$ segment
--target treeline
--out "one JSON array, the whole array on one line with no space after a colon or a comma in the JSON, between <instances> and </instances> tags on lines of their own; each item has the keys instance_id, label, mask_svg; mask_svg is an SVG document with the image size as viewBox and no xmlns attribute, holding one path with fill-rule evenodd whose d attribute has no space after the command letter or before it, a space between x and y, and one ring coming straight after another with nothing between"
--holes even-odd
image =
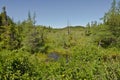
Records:
<instances>
[{"instance_id":1,"label":"treeline","mask_svg":"<svg viewBox=\"0 0 120 80\"><path fill-rule=\"evenodd\" d=\"M85 33L87 36L91 35L95 35L93 36L96 40L93 41L97 42L98 46L105 47L103 48L111 47L115 47L120 48L120 44L119 46L120 40L120 0L117 4L116 0L113 0L112 5L111 3L111 7L105 14L101 19L103 22L104 23L97 23L97 21L94 21L90 23L92 24L88 23L87 25Z\"/></svg>"},{"instance_id":2,"label":"treeline","mask_svg":"<svg viewBox=\"0 0 120 80\"><path fill-rule=\"evenodd\" d=\"M28 15L28 19L22 22L15 23L7 14L6 7L1 8L3 9L0 15L0 50L6 49L7 50L15 50L22 49L31 53L42 52L44 53L46 51L44 50L48 48L46 47L43 48L43 47L45 44L45 35L44 35L46 27L42 26L39 26L39 27L35 25L35 15L31 16L31 14L29 11Z\"/></svg>"}]
</instances>

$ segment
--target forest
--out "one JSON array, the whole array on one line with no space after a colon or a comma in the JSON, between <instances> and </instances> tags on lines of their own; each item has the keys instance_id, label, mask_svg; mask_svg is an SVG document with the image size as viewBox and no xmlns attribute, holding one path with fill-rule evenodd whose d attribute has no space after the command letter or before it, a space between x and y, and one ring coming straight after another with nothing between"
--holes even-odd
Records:
<instances>
[{"instance_id":1,"label":"forest","mask_svg":"<svg viewBox=\"0 0 120 80\"><path fill-rule=\"evenodd\" d=\"M21 22L14 22L11 18L7 13L6 8L4 5L2 8L2 12L0 12L0 80L120 80L120 1L116 3L116 0L113 0L113 1L109 10L102 16L101 17L102 22L98 23L97 21L93 21L89 23L85 26L68 26L63 28L57 29L50 26L48 26L36 25L36 15L31 15L31 12L28 12L28 18L25 20Z\"/></svg>"}]
</instances>

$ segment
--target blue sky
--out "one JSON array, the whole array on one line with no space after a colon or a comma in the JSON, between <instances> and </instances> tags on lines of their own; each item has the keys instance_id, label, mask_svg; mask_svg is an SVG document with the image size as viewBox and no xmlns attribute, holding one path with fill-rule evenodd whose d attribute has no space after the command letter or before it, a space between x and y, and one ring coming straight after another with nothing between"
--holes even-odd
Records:
<instances>
[{"instance_id":1,"label":"blue sky","mask_svg":"<svg viewBox=\"0 0 120 80\"><path fill-rule=\"evenodd\" d=\"M70 25L82 25L84 26L89 22L97 20L99 23L99 19L104 15L104 13L108 11L111 5L112 0L0 0L0 8L2 8L2 6L6 6L7 10L7 14L12 18L13 18L15 22L20 21L18 20L22 21L26 19L27 19L28 12L30 11L32 15L35 11L36 15L36 24L49 26L56 27L63 27L67 26L67 21L69 21ZM0 13L2 10L3 9L0 9Z\"/></svg>"}]
</instances>

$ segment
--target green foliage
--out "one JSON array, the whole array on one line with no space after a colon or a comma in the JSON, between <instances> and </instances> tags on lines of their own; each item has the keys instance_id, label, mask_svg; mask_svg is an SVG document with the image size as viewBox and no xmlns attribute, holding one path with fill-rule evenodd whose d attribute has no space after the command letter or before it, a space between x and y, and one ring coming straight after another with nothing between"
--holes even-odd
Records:
<instances>
[{"instance_id":1,"label":"green foliage","mask_svg":"<svg viewBox=\"0 0 120 80\"><path fill-rule=\"evenodd\" d=\"M23 79L30 79L32 74L33 74L33 70L34 70L31 63L30 64L29 60L30 62L28 53L22 54L24 53L17 53L17 54L13 52L7 51L4 51L0 52L0 58L1 56L0 63L2 65L0 69L1 70L0 73L1 71L0 78L0 79L5 80L7 79L8 80Z\"/></svg>"},{"instance_id":2,"label":"green foliage","mask_svg":"<svg viewBox=\"0 0 120 80\"><path fill-rule=\"evenodd\" d=\"M106 25L99 25L96 27L92 27L91 30L91 37L94 37L93 42L94 40L94 44L95 43L99 46L104 47L102 48L107 48L112 46L116 43L116 39L114 35L109 31L109 27Z\"/></svg>"},{"instance_id":3,"label":"green foliage","mask_svg":"<svg viewBox=\"0 0 120 80\"><path fill-rule=\"evenodd\" d=\"M3 26L3 27L2 31L3 29L1 36L1 43L0 41L1 45L0 44L1 48L5 49L14 50L12 49L17 49L19 44L18 39L17 33L15 29L15 26L14 25L11 25L7 26Z\"/></svg>"},{"instance_id":4,"label":"green foliage","mask_svg":"<svg viewBox=\"0 0 120 80\"><path fill-rule=\"evenodd\" d=\"M118 45L116 46L118 47L119 46L119 42L120 30L120 3L119 5L120 1L119 0L118 5L116 1L117 0L113 0L110 10L104 15L103 20L104 24L108 26L109 27L109 31L113 34L111 35L114 36L114 41L116 41L115 45L114 46ZM109 41L108 40L108 42L109 42Z\"/></svg>"},{"instance_id":5,"label":"green foliage","mask_svg":"<svg viewBox=\"0 0 120 80\"><path fill-rule=\"evenodd\" d=\"M85 34L86 36L90 36L91 32L90 30L90 26L89 22L86 26Z\"/></svg>"},{"instance_id":6,"label":"green foliage","mask_svg":"<svg viewBox=\"0 0 120 80\"><path fill-rule=\"evenodd\" d=\"M0 15L0 26L7 26L15 23L11 20L11 19L7 14L5 5L2 9L3 9L1 14Z\"/></svg>"},{"instance_id":7,"label":"green foliage","mask_svg":"<svg viewBox=\"0 0 120 80\"><path fill-rule=\"evenodd\" d=\"M112 5L110 9L104 16L104 24L108 25L110 30L113 34L114 35L117 37L120 35L119 31L120 33L120 10L119 12L120 8L119 10L120 6L119 8L120 4L119 3L117 7L116 2L116 0L113 0Z\"/></svg>"},{"instance_id":8,"label":"green foliage","mask_svg":"<svg viewBox=\"0 0 120 80\"><path fill-rule=\"evenodd\" d=\"M14 22L7 16L6 12L5 7L3 7L3 11L0 15L0 80L119 80L120 78L120 45L119 26L120 28L119 21L120 4L116 8L116 4L115 0L114 0L112 4L112 6L109 12L105 14L104 18L104 22L103 24L99 24L95 21L90 24L89 24L84 28L79 26L60 29L56 29L48 27L48 28L44 26L36 26L35 23L35 13L33 17L31 15L29 11L28 15L28 19L24 21L21 24L21 22L14 24ZM52 57L49 55L53 54ZM57 60L56 58L57 55Z\"/></svg>"},{"instance_id":9,"label":"green foliage","mask_svg":"<svg viewBox=\"0 0 120 80\"><path fill-rule=\"evenodd\" d=\"M30 31L32 32L29 32L27 36L26 35L24 42L23 40L23 45L27 51L31 52L29 53L33 53L44 52L42 53L46 52L43 50L48 48L46 47L48 46L44 47L45 43L45 42L44 38L45 40L44 35L44 33L41 33L41 30L37 30L35 27Z\"/></svg>"}]
</instances>

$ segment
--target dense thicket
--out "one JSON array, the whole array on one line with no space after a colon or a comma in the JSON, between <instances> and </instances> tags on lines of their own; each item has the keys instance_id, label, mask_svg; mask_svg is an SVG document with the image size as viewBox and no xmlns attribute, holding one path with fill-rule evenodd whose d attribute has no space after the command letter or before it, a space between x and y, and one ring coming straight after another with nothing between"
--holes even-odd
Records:
<instances>
[{"instance_id":1,"label":"dense thicket","mask_svg":"<svg viewBox=\"0 0 120 80\"><path fill-rule=\"evenodd\" d=\"M2 8L2 12L0 14L0 80L119 80L120 78L120 2L117 3L115 0L113 0L112 5L109 11L105 13L105 14L102 19L104 23L97 23L97 21L91 21L93 22L87 24L86 27L77 26L71 27L73 26L67 26L66 28L60 29L54 29L49 26L49 27L34 24L36 23L35 17L36 17L35 13L34 12L33 17L29 11L28 14L28 18L25 20L21 22L15 23L8 15L5 7Z\"/></svg>"}]
</instances>

